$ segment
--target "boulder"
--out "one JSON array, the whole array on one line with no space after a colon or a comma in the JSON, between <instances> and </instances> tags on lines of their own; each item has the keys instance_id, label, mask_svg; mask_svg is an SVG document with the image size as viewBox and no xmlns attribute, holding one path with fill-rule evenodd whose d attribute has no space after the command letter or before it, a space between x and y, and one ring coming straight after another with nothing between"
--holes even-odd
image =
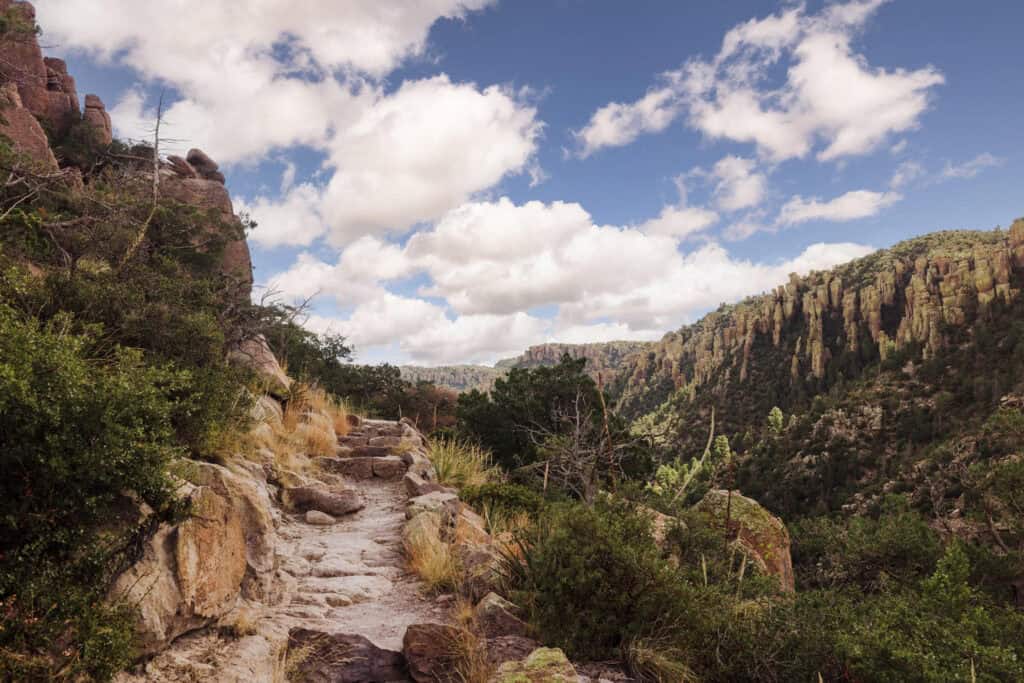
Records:
<instances>
[{"instance_id":1,"label":"boulder","mask_svg":"<svg viewBox=\"0 0 1024 683\"><path fill-rule=\"evenodd\" d=\"M317 459L318 465L324 470L356 480L367 480L374 478L374 457L349 457L333 458L327 457Z\"/></svg>"},{"instance_id":2,"label":"boulder","mask_svg":"<svg viewBox=\"0 0 1024 683\"><path fill-rule=\"evenodd\" d=\"M332 634L306 629L294 629L289 633L288 654L290 680L300 680L306 683L382 683L407 680L404 670L403 654L379 648L365 637L351 634Z\"/></svg>"},{"instance_id":3,"label":"boulder","mask_svg":"<svg viewBox=\"0 0 1024 683\"><path fill-rule=\"evenodd\" d=\"M474 610L474 616L477 624L488 639L504 636L527 636L528 626L516 615L520 612L518 607L495 593L490 592L479 603Z\"/></svg>"},{"instance_id":4,"label":"boulder","mask_svg":"<svg viewBox=\"0 0 1024 683\"><path fill-rule=\"evenodd\" d=\"M292 381L283 370L264 338L261 336L243 341L228 355L231 361L254 371L265 381L268 393L281 397L286 396L291 385Z\"/></svg>"},{"instance_id":5,"label":"boulder","mask_svg":"<svg viewBox=\"0 0 1024 683\"><path fill-rule=\"evenodd\" d=\"M403 529L403 541L406 546L417 544L417 538L440 539L442 522L440 513L436 512L425 512L414 517L406 523Z\"/></svg>"},{"instance_id":6,"label":"boulder","mask_svg":"<svg viewBox=\"0 0 1024 683\"><path fill-rule=\"evenodd\" d=\"M465 543L453 546L455 554L463 570L463 578L461 588L462 593L471 600L477 601L496 589L501 583L500 571L501 557L497 549L491 544L473 544Z\"/></svg>"},{"instance_id":7,"label":"boulder","mask_svg":"<svg viewBox=\"0 0 1024 683\"><path fill-rule=\"evenodd\" d=\"M577 674L574 668L560 649L548 648L539 648L530 654L526 659L516 662L506 662L500 666L497 673L491 680L495 683L577 683Z\"/></svg>"},{"instance_id":8,"label":"boulder","mask_svg":"<svg viewBox=\"0 0 1024 683\"><path fill-rule=\"evenodd\" d=\"M178 176L182 178L198 178L197 173L185 159L176 155L169 155L167 158L167 163L170 169Z\"/></svg>"},{"instance_id":9,"label":"boulder","mask_svg":"<svg viewBox=\"0 0 1024 683\"><path fill-rule=\"evenodd\" d=\"M268 492L252 479L211 463L188 462L182 473L189 481L184 484L182 492L192 500L192 516L176 527L162 526L145 546L140 560L116 579L111 591L111 598L125 599L138 607L137 631L141 653L156 653L180 635L206 625L234 609L240 596L272 603L280 599L275 551L276 537Z\"/></svg>"},{"instance_id":10,"label":"boulder","mask_svg":"<svg viewBox=\"0 0 1024 683\"><path fill-rule=\"evenodd\" d=\"M428 623L411 625L407 628L403 641L403 653L407 663L409 677L417 683L441 683L458 680L457 675L452 669L452 646L458 638L459 632L455 627L439 624Z\"/></svg>"},{"instance_id":11,"label":"boulder","mask_svg":"<svg viewBox=\"0 0 1024 683\"><path fill-rule=\"evenodd\" d=\"M763 572L777 577L784 592L795 591L790 546L790 537L784 523L755 501L742 495L737 491L733 491L731 497L726 490L710 490L694 508L707 523L724 531L728 516L729 530L736 540L737 545Z\"/></svg>"},{"instance_id":12,"label":"boulder","mask_svg":"<svg viewBox=\"0 0 1024 683\"><path fill-rule=\"evenodd\" d=\"M451 530L453 542L457 544L462 544L466 543L478 545L486 545L491 543L492 539L486 528L486 521L468 506L460 501L456 501L447 505L446 509L448 516L448 524Z\"/></svg>"},{"instance_id":13,"label":"boulder","mask_svg":"<svg viewBox=\"0 0 1024 683\"><path fill-rule=\"evenodd\" d=\"M186 159L189 164L201 178L225 184L225 176L219 171L219 167L209 156L199 149L190 149L186 155Z\"/></svg>"},{"instance_id":14,"label":"boulder","mask_svg":"<svg viewBox=\"0 0 1024 683\"><path fill-rule=\"evenodd\" d=\"M410 499L408 503L406 514L406 519L412 519L419 514L426 512L435 512L440 513L444 510L445 506L453 501L458 501L458 497L456 494L437 491Z\"/></svg>"},{"instance_id":15,"label":"boulder","mask_svg":"<svg viewBox=\"0 0 1024 683\"><path fill-rule=\"evenodd\" d=\"M249 471L234 472L225 467L210 463L194 463L190 475L193 484L210 488L230 504L233 514L240 522L245 540L245 559L247 567L241 588L243 597L273 603L280 599L280 587L278 583L276 545L277 538L270 495L264 482L254 479Z\"/></svg>"},{"instance_id":16,"label":"boulder","mask_svg":"<svg viewBox=\"0 0 1024 683\"><path fill-rule=\"evenodd\" d=\"M350 490L333 491L317 486L301 486L285 489L282 495L283 501L288 508L304 513L313 510L337 517L353 513L366 506L358 491Z\"/></svg>"},{"instance_id":17,"label":"boulder","mask_svg":"<svg viewBox=\"0 0 1024 683\"><path fill-rule=\"evenodd\" d=\"M413 471L407 471L403 478L403 482L408 497L413 498L436 492L450 493L455 494L455 490L432 481L428 481L419 474Z\"/></svg>"},{"instance_id":18,"label":"boulder","mask_svg":"<svg viewBox=\"0 0 1024 683\"><path fill-rule=\"evenodd\" d=\"M85 106L83 116L83 120L89 125L93 132L93 140L102 145L110 145L113 139L112 124L110 116L106 110L103 101L97 96L93 94L87 94L85 98Z\"/></svg>"}]
</instances>

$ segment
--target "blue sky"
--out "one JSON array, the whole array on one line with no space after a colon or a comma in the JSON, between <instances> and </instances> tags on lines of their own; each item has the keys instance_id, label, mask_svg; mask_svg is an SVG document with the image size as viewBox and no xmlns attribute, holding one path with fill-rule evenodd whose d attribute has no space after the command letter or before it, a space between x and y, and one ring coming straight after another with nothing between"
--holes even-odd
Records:
<instances>
[{"instance_id":1,"label":"blue sky","mask_svg":"<svg viewBox=\"0 0 1024 683\"><path fill-rule=\"evenodd\" d=\"M106 101L121 137L145 137L160 90L172 100L166 126L181 148L200 147L221 163L237 206L260 223L250 239L258 283L288 300L314 296L309 327L343 333L356 345L360 360L422 363L489 362L538 342L654 339L720 304L771 288L793 271L824 268L921 233L939 229L1004 227L1024 212L1021 204L1024 77L1019 49L1024 3L860 0L833 3L550 0L313 1L267 0L255 8L225 1L37 0L47 52L65 56L82 92L97 92Z\"/></svg>"}]
</instances>

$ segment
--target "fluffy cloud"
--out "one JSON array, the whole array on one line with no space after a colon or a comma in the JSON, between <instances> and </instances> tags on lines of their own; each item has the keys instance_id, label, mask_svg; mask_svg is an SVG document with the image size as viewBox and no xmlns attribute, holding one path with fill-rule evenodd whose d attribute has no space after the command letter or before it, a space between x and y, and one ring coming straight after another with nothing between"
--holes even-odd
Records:
<instances>
[{"instance_id":1,"label":"fluffy cloud","mask_svg":"<svg viewBox=\"0 0 1024 683\"><path fill-rule=\"evenodd\" d=\"M679 104L670 87L651 91L638 101L631 103L608 103L595 112L587 126L580 130L573 132L580 146L579 155L584 158L601 148L627 145L644 133L654 133L662 131L675 119L679 112Z\"/></svg>"},{"instance_id":2,"label":"fluffy cloud","mask_svg":"<svg viewBox=\"0 0 1024 683\"><path fill-rule=\"evenodd\" d=\"M638 230L651 235L662 235L674 237L682 237L701 232L715 224L719 218L717 213L709 209L698 207L690 207L683 205L670 205L663 208L657 217L648 220L637 226Z\"/></svg>"},{"instance_id":3,"label":"fluffy cloud","mask_svg":"<svg viewBox=\"0 0 1024 683\"><path fill-rule=\"evenodd\" d=\"M305 183L288 187L281 198L258 197L250 202L242 198L237 203L236 210L241 213L248 213L257 223L257 227L249 236L249 240L265 248L270 248L287 245L292 246L308 246L325 233L327 228L320 213L322 190L312 184Z\"/></svg>"},{"instance_id":4,"label":"fluffy cloud","mask_svg":"<svg viewBox=\"0 0 1024 683\"><path fill-rule=\"evenodd\" d=\"M711 242L685 254L679 252L679 239L634 228L596 225L581 205L561 202L516 204L505 198L492 202L471 202L448 213L431 229L418 232L403 248L367 237L349 246L335 265L320 263L308 254L275 280L280 290L304 295L315 287L347 304L358 303L350 318L334 323L335 331L348 335L359 348L396 345L416 362L433 363L491 360L534 343L553 340L651 339L719 303L764 291L784 281L790 272L826 268L869 252L869 247L850 243L812 245L795 258L779 263L757 263L732 257L722 246ZM418 295L435 297L429 301L388 291L391 282L416 275L425 279ZM555 311L542 317L527 312L539 308Z\"/></svg>"},{"instance_id":5,"label":"fluffy cloud","mask_svg":"<svg viewBox=\"0 0 1024 683\"><path fill-rule=\"evenodd\" d=\"M344 243L360 234L400 231L418 222L436 219L474 194L497 183L505 174L524 171L533 155L542 128L535 118L536 110L521 101L517 94L496 86L480 90L472 84L455 84L442 74L430 79L406 82L393 94L379 99L348 127L338 131L329 145L330 163L337 169L326 189L324 207L334 243Z\"/></svg>"},{"instance_id":6,"label":"fluffy cloud","mask_svg":"<svg viewBox=\"0 0 1024 683\"><path fill-rule=\"evenodd\" d=\"M370 236L365 236L349 245L334 264L328 264L309 253L302 253L290 268L271 277L266 286L269 291L288 300L303 300L320 295L329 295L341 304L352 305L379 298L385 290L379 283L403 278L413 273L413 268L402 249L397 245L380 241Z\"/></svg>"},{"instance_id":7,"label":"fluffy cloud","mask_svg":"<svg viewBox=\"0 0 1024 683\"><path fill-rule=\"evenodd\" d=\"M210 2L206 0L178 0L171 6L134 0L105 0L103 12L97 12L95 0L48 0L39 3L38 16L58 44L88 49L109 60L125 52L125 60L151 78L179 82L225 81L225 74L216 68L237 55L256 62L261 58L275 59L270 50L289 56L281 67L294 70L315 66L327 70L349 69L381 77L395 68L405 58L423 53L430 27L440 18L461 18L467 13L492 4L492 0L425 0L413 3L378 0L350 0L302 5L301 12L291 0L263 0L257 3Z\"/></svg>"},{"instance_id":8,"label":"fluffy cloud","mask_svg":"<svg viewBox=\"0 0 1024 683\"><path fill-rule=\"evenodd\" d=\"M800 196L792 197L780 210L777 223L781 225L791 225L816 220L836 222L843 222L872 216L902 199L902 195L895 192L877 192L865 190L848 192L827 202L814 198L806 199Z\"/></svg>"},{"instance_id":9,"label":"fluffy cloud","mask_svg":"<svg viewBox=\"0 0 1024 683\"><path fill-rule=\"evenodd\" d=\"M339 246L365 233L401 232L420 222L433 220L509 174L526 173L538 181L544 176L533 157L543 127L523 94L502 87L453 82L445 75L404 82L396 89L388 89L383 78L409 57L423 54L430 25L442 18L457 18L490 4L492 0L429 0L413 3L390 0L354 0L314 4L297 12L292 1L267 0L254 4L182 0L173 7L132 0L111 0L100 14L91 0L54 0L40 5L40 20L62 46L130 66L151 82L165 83L171 88L164 112L165 153L200 145L221 163L262 161L275 150L305 145L324 153L330 176L321 192L311 186L289 187L284 198L253 197L245 204L265 230L255 238L265 246L307 245L324 233ZM140 91L130 89L111 110L121 136L148 139L157 112Z\"/></svg>"},{"instance_id":10,"label":"fluffy cloud","mask_svg":"<svg viewBox=\"0 0 1024 683\"><path fill-rule=\"evenodd\" d=\"M712 170L712 174L717 180L714 192L718 206L725 211L734 211L758 205L765 196L766 177L761 173L755 171L756 163L753 159L747 159L734 156L727 156L716 163Z\"/></svg>"},{"instance_id":11,"label":"fluffy cloud","mask_svg":"<svg viewBox=\"0 0 1024 683\"><path fill-rule=\"evenodd\" d=\"M719 53L711 60L691 60L680 69L662 75L662 84L636 103L607 105L596 111L588 125L576 134L585 156L602 147L626 144L642 133L663 130L675 116L686 114L688 124L708 137L755 144L762 156L774 161L807 156L821 142L816 158L825 161L869 152L893 134L914 129L927 108L931 89L943 82L943 75L931 67L913 70L870 67L866 58L852 49L853 38L884 0L856 0L827 7L817 14L807 14L803 5L738 25L725 35ZM786 74L782 80L772 78L779 72Z\"/></svg>"}]
</instances>

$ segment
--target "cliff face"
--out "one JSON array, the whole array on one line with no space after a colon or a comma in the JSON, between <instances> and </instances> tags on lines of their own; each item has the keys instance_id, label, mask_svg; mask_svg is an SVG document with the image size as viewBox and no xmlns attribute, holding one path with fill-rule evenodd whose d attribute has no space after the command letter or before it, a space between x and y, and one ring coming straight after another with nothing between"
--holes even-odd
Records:
<instances>
[{"instance_id":1,"label":"cliff face","mask_svg":"<svg viewBox=\"0 0 1024 683\"><path fill-rule=\"evenodd\" d=\"M1019 295L1024 271L1024 220L1017 220L1008 232L941 232L914 239L827 272L817 272L802 278L792 274L789 282L774 291L716 311L695 324L669 334L646 352L629 357L616 383L620 409L634 418L653 409L678 389L720 391L727 386L752 386L767 377L789 387L801 386L812 393L838 373L855 374L857 367L907 348L919 348L924 359L932 358L949 345L954 336L987 315L995 302L1009 303Z\"/></svg>"}]
</instances>

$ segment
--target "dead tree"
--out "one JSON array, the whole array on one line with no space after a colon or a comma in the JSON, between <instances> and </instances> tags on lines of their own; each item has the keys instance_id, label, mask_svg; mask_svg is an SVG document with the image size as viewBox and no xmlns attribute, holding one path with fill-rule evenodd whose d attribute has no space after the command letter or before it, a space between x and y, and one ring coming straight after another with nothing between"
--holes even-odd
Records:
<instances>
[{"instance_id":1,"label":"dead tree","mask_svg":"<svg viewBox=\"0 0 1024 683\"><path fill-rule=\"evenodd\" d=\"M600 492L602 484L622 476L622 462L643 438L632 438L615 441L606 425L600 407L591 406L582 390L578 388L571 405L555 410L553 427L537 426L528 429L529 437L542 456L542 460L531 467L537 472L587 503L592 503Z\"/></svg>"}]
</instances>

